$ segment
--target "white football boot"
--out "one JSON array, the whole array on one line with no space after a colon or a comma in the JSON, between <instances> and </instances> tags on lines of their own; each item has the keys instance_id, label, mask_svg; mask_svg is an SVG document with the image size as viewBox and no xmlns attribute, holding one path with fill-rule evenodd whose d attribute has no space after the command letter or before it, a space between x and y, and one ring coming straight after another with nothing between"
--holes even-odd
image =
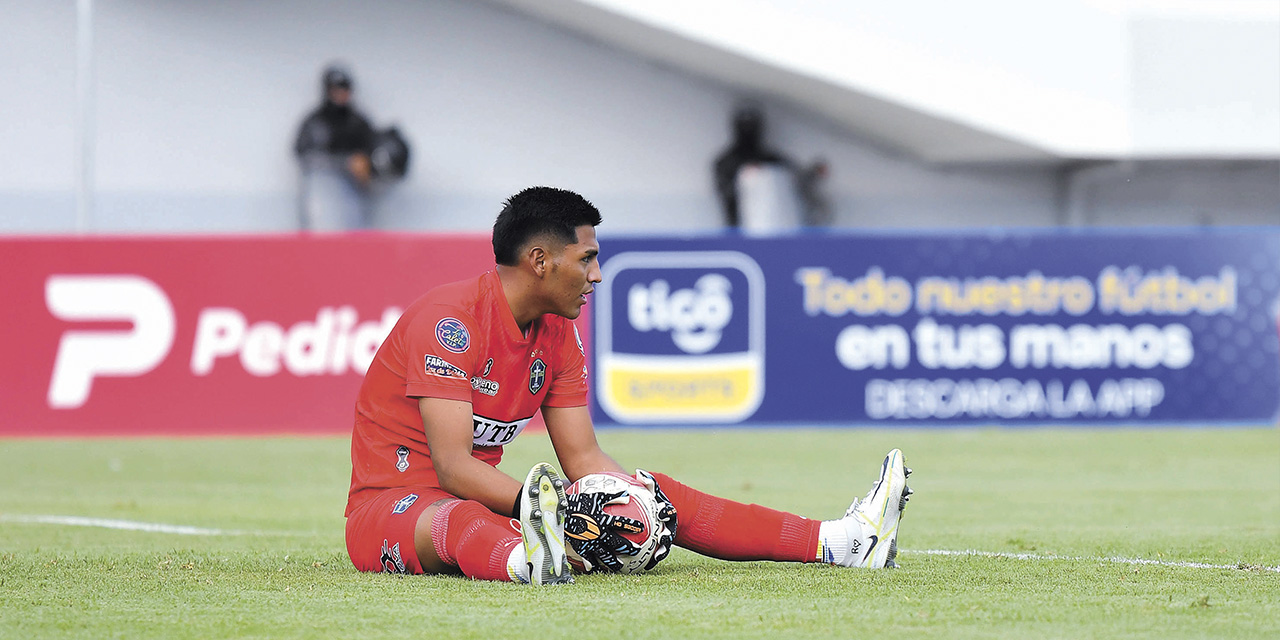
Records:
<instances>
[{"instance_id":1,"label":"white football boot","mask_svg":"<svg viewBox=\"0 0 1280 640\"><path fill-rule=\"evenodd\" d=\"M900 450L894 448L884 459L879 477L870 492L864 497L853 501L842 519L822 522L818 560L850 567L884 568L896 566L894 559L897 553L896 541L900 518L912 491L906 484L906 479L911 473Z\"/></svg>"},{"instance_id":2,"label":"white football boot","mask_svg":"<svg viewBox=\"0 0 1280 640\"><path fill-rule=\"evenodd\" d=\"M564 526L567 515L565 483L551 466L545 462L534 465L527 476L521 493L520 514L521 533L529 571L530 582L534 585L568 583L573 582L566 550Z\"/></svg>"}]
</instances>

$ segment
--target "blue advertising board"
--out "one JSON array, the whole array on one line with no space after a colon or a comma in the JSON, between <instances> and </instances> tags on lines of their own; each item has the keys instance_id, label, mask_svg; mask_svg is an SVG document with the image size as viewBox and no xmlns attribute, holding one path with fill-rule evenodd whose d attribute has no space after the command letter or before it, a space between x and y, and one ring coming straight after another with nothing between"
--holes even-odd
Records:
<instances>
[{"instance_id":1,"label":"blue advertising board","mask_svg":"<svg viewBox=\"0 0 1280 640\"><path fill-rule=\"evenodd\" d=\"M1280 409L1280 228L1231 230L1015 231L994 233L817 235L765 238L736 237L602 239L602 281L594 302L594 411L600 423L708 425L725 424L925 424L1044 423L1273 424Z\"/></svg>"}]
</instances>

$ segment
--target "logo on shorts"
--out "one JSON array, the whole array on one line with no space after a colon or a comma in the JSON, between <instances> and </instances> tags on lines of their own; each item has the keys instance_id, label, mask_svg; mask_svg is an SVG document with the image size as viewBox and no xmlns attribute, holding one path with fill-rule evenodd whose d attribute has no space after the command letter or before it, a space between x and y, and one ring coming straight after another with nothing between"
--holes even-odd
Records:
<instances>
[{"instance_id":1,"label":"logo on shorts","mask_svg":"<svg viewBox=\"0 0 1280 640\"><path fill-rule=\"evenodd\" d=\"M399 542L389 547L389 541L384 539L381 551L380 563L384 572L406 574L407 571L401 555Z\"/></svg>"},{"instance_id":2,"label":"logo on shorts","mask_svg":"<svg viewBox=\"0 0 1280 640\"><path fill-rule=\"evenodd\" d=\"M419 496L416 494L411 493L398 501L394 506L392 512L394 514L403 514L415 503Z\"/></svg>"},{"instance_id":3,"label":"logo on shorts","mask_svg":"<svg viewBox=\"0 0 1280 640\"><path fill-rule=\"evenodd\" d=\"M469 347L469 332L463 323L455 318L447 317L440 320L435 327L435 332L439 343L447 350L454 353L465 353Z\"/></svg>"},{"instance_id":4,"label":"logo on shorts","mask_svg":"<svg viewBox=\"0 0 1280 640\"><path fill-rule=\"evenodd\" d=\"M397 448L396 453L398 460L396 464L397 470L402 473L406 471L409 467L408 457L410 450L405 446L402 445Z\"/></svg>"},{"instance_id":5,"label":"logo on shorts","mask_svg":"<svg viewBox=\"0 0 1280 640\"><path fill-rule=\"evenodd\" d=\"M545 382L546 366L545 362L540 357L531 364L529 382L529 392L536 395L542 388Z\"/></svg>"}]
</instances>

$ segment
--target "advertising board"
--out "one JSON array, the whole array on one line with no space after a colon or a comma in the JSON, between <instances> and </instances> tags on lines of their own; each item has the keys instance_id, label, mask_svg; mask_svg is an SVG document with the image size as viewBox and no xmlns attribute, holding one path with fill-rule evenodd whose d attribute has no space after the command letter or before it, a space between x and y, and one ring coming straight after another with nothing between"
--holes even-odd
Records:
<instances>
[{"instance_id":1,"label":"advertising board","mask_svg":"<svg viewBox=\"0 0 1280 640\"><path fill-rule=\"evenodd\" d=\"M604 280L595 301L595 399L599 421L626 424L908 424L1043 423L1260 424L1274 422L1280 405L1280 339L1277 320L1280 303L1280 229L1065 232L1055 230L988 233L813 235L773 238L617 239L602 242Z\"/></svg>"},{"instance_id":2,"label":"advertising board","mask_svg":"<svg viewBox=\"0 0 1280 640\"><path fill-rule=\"evenodd\" d=\"M406 305L434 286L471 277L493 266L491 247L485 234L448 236L355 234L202 238L41 238L0 240L0 285L6 308L1 315L0 435L112 435L241 433L348 433L351 427L355 395L370 360Z\"/></svg>"}]
</instances>

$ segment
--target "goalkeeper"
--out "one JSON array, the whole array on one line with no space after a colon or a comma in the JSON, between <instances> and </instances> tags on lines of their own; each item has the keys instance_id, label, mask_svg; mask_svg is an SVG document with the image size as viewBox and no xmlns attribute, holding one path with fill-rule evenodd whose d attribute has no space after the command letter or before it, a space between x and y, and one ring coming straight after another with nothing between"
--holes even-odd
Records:
<instances>
[{"instance_id":1,"label":"goalkeeper","mask_svg":"<svg viewBox=\"0 0 1280 640\"><path fill-rule=\"evenodd\" d=\"M540 409L560 467L569 481L597 472L625 472L598 444L587 406L587 372L581 340L572 323L601 277L595 228L602 220L596 208L575 192L535 186L510 197L495 221L492 240L497 267L474 278L433 289L409 306L375 355L358 395L352 441L352 476L347 507L346 542L351 561L361 571L412 573L461 573L472 578L548 584L573 581L565 551L566 530L586 569L617 569L619 557L640 552L622 533L635 530L641 523L603 513L610 495L565 495L565 482L549 464L536 464L522 483L495 468L506 446ZM888 454L870 494L854 501L842 519L818 521L756 505L743 504L703 493L660 473L636 472L636 478L650 487L658 498L661 535L648 567L665 557L673 544L719 559L828 563L864 567L893 566L899 515L909 493L901 451Z\"/></svg>"}]
</instances>

